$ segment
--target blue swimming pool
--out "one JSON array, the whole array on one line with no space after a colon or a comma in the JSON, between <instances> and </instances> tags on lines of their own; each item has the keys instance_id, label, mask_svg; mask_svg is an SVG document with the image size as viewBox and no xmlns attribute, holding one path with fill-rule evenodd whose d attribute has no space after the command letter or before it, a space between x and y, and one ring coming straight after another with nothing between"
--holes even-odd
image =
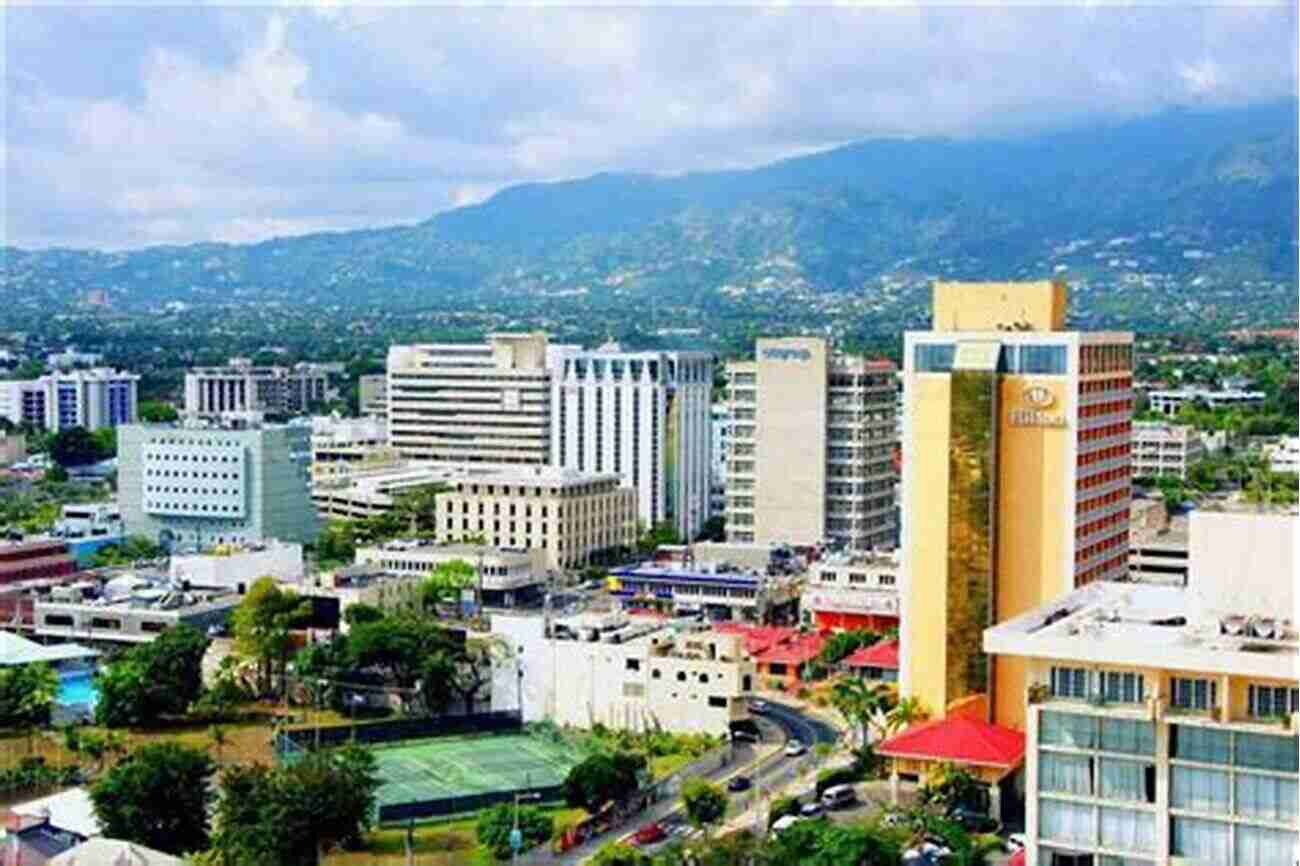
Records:
<instances>
[{"instance_id":1,"label":"blue swimming pool","mask_svg":"<svg viewBox=\"0 0 1300 866\"><path fill-rule=\"evenodd\" d=\"M85 671L61 675L60 689L57 703L66 706L86 706L93 707L98 701L98 691L94 681L92 672Z\"/></svg>"}]
</instances>

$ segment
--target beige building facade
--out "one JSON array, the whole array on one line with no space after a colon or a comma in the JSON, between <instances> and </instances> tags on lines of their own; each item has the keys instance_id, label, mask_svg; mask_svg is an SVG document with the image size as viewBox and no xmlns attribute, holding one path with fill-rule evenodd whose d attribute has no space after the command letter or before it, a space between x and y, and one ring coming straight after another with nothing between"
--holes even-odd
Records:
<instances>
[{"instance_id":1,"label":"beige building facade","mask_svg":"<svg viewBox=\"0 0 1300 866\"><path fill-rule=\"evenodd\" d=\"M834 354L832 345L820 338L760 338L754 361L727 364L731 434L728 444L725 511L728 541L734 543L814 545L824 543L852 550L894 546L896 533L893 456L895 437L894 365Z\"/></svg>"},{"instance_id":2,"label":"beige building facade","mask_svg":"<svg viewBox=\"0 0 1300 866\"><path fill-rule=\"evenodd\" d=\"M550 346L545 333L490 334L486 343L403 345L389 348L386 395L390 442L405 458L462 465L489 464L543 465L549 462L551 443L551 372L566 347Z\"/></svg>"},{"instance_id":3,"label":"beige building facade","mask_svg":"<svg viewBox=\"0 0 1300 866\"><path fill-rule=\"evenodd\" d=\"M540 467L533 469L508 470L454 479L452 490L436 498L437 534L439 542L475 541L499 549L543 551L543 567L550 569L581 568L605 551L630 548L635 544L637 531L636 491L622 486L619 474L588 474L567 470Z\"/></svg>"},{"instance_id":4,"label":"beige building facade","mask_svg":"<svg viewBox=\"0 0 1300 866\"><path fill-rule=\"evenodd\" d=\"M1205 450L1199 433L1193 426L1170 424L1162 422L1140 421L1133 424L1132 449L1133 477L1142 478L1171 477L1186 480L1189 467L1204 456Z\"/></svg>"}]
</instances>

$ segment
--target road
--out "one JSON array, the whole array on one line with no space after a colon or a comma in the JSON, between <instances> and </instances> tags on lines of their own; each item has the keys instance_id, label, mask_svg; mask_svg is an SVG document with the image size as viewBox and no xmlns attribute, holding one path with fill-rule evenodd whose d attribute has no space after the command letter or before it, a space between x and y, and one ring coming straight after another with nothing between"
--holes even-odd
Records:
<instances>
[{"instance_id":1,"label":"road","mask_svg":"<svg viewBox=\"0 0 1300 866\"><path fill-rule=\"evenodd\" d=\"M576 866L604 845L652 822L658 822L674 836L689 836L690 830L681 813L680 802L675 796L654 804L626 824L563 854L536 852L530 857L519 862L550 866ZM756 719L763 736L763 745L783 743L788 739L798 739L806 745L834 742L838 735L833 727L786 704L767 701L768 710ZM744 792L730 794L732 800L742 808L750 806L759 791L784 784L815 758L810 752L799 758L786 757L782 752L767 760L756 775L756 786ZM733 760L702 775L711 781L720 781L734 774L737 769L751 762L757 753L752 745L741 743L736 746ZM660 846L647 846L648 851Z\"/></svg>"}]
</instances>

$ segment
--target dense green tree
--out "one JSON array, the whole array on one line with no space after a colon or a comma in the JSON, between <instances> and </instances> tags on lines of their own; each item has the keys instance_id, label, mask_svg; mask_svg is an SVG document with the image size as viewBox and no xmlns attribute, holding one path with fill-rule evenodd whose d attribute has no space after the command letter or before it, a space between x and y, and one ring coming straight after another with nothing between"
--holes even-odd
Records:
<instances>
[{"instance_id":1,"label":"dense green tree","mask_svg":"<svg viewBox=\"0 0 1300 866\"><path fill-rule=\"evenodd\" d=\"M881 639L881 635L873 631L865 629L856 629L834 633L826 640L816 660L824 665L832 665L837 663L860 648L873 645Z\"/></svg>"},{"instance_id":2,"label":"dense green tree","mask_svg":"<svg viewBox=\"0 0 1300 866\"><path fill-rule=\"evenodd\" d=\"M315 543L315 553L318 565L322 568L332 568L353 563L355 557L356 541L356 529L351 521L341 520L333 520L326 524L319 534Z\"/></svg>"},{"instance_id":3,"label":"dense green tree","mask_svg":"<svg viewBox=\"0 0 1300 866\"><path fill-rule=\"evenodd\" d=\"M145 536L133 535L118 543L105 545L95 552L92 559L92 566L99 567L129 565L142 560L154 560L164 555L162 548Z\"/></svg>"},{"instance_id":4,"label":"dense green tree","mask_svg":"<svg viewBox=\"0 0 1300 866\"><path fill-rule=\"evenodd\" d=\"M0 727L13 728L24 728L43 725L49 722L51 710L59 691L59 678L57 672L46 663L34 663L0 668Z\"/></svg>"},{"instance_id":5,"label":"dense green tree","mask_svg":"<svg viewBox=\"0 0 1300 866\"><path fill-rule=\"evenodd\" d=\"M63 429L55 434L50 444L50 454L52 459L64 468L76 467L94 463L103 458L100 441L89 431L82 427L76 426Z\"/></svg>"},{"instance_id":6,"label":"dense green tree","mask_svg":"<svg viewBox=\"0 0 1300 866\"><path fill-rule=\"evenodd\" d=\"M222 862L231 866L308 866L318 863L321 854L337 847L356 848L374 821L376 792L380 783L372 753L363 747L352 745L335 750L308 753L292 764L273 768L260 765L238 765L227 768L221 775L213 847L221 853Z\"/></svg>"},{"instance_id":7,"label":"dense green tree","mask_svg":"<svg viewBox=\"0 0 1300 866\"><path fill-rule=\"evenodd\" d=\"M133 842L172 854L204 850L208 844L208 810L212 797L209 779L213 771L212 762L204 751L173 742L163 742L142 746L116 765L89 789L96 815L105 836Z\"/></svg>"},{"instance_id":8,"label":"dense green tree","mask_svg":"<svg viewBox=\"0 0 1300 866\"><path fill-rule=\"evenodd\" d=\"M708 517L695 540L699 541L725 542L726 538L725 517L718 515Z\"/></svg>"},{"instance_id":9,"label":"dense green tree","mask_svg":"<svg viewBox=\"0 0 1300 866\"><path fill-rule=\"evenodd\" d=\"M684 811L692 825L698 828L710 827L720 822L725 815L727 806L727 797L720 787L700 777L687 780L682 786L681 793Z\"/></svg>"},{"instance_id":10,"label":"dense green tree","mask_svg":"<svg viewBox=\"0 0 1300 866\"><path fill-rule=\"evenodd\" d=\"M661 546L681 544L681 540L672 524L668 522L660 522L647 529L641 525L636 542L636 551L643 556L651 554Z\"/></svg>"},{"instance_id":11,"label":"dense green tree","mask_svg":"<svg viewBox=\"0 0 1300 866\"><path fill-rule=\"evenodd\" d=\"M640 775L647 765L645 755L626 752L597 752L571 768L564 782L565 799L570 806L583 808L592 813L596 812L608 802L623 800L637 791L640 785Z\"/></svg>"},{"instance_id":12,"label":"dense green tree","mask_svg":"<svg viewBox=\"0 0 1300 866\"><path fill-rule=\"evenodd\" d=\"M554 825L552 816L534 806L520 806L516 808L513 804L503 803L481 811L476 824L476 834L480 843L487 847L498 860L505 860L511 856L510 836L516 822L522 838L521 851L526 851L549 840L553 833Z\"/></svg>"},{"instance_id":13,"label":"dense green tree","mask_svg":"<svg viewBox=\"0 0 1300 866\"><path fill-rule=\"evenodd\" d=\"M426 611L431 611L441 604L459 604L462 591L475 586L477 581L477 569L469 562L458 559L439 564L425 580L421 587L423 606Z\"/></svg>"},{"instance_id":14,"label":"dense green tree","mask_svg":"<svg viewBox=\"0 0 1300 866\"><path fill-rule=\"evenodd\" d=\"M589 862L593 866L652 866L653 862L651 856L635 847L626 843L616 841L607 843L598 850Z\"/></svg>"},{"instance_id":15,"label":"dense green tree","mask_svg":"<svg viewBox=\"0 0 1300 866\"><path fill-rule=\"evenodd\" d=\"M258 666L258 688L263 695L271 690L273 678L279 676L283 688L289 659L293 648L290 632L294 624L310 614L310 603L289 590L282 590L271 577L265 577L254 582L231 617L235 641L235 649L239 654L256 662Z\"/></svg>"},{"instance_id":16,"label":"dense green tree","mask_svg":"<svg viewBox=\"0 0 1300 866\"><path fill-rule=\"evenodd\" d=\"M385 615L383 610L375 606L363 603L351 604L345 611L343 619L350 626L354 626L377 622L383 619Z\"/></svg>"},{"instance_id":17,"label":"dense green tree","mask_svg":"<svg viewBox=\"0 0 1300 866\"><path fill-rule=\"evenodd\" d=\"M147 400L139 402L138 409L138 414L141 421L152 423L166 423L175 422L179 417L178 411L172 404L157 400Z\"/></svg>"},{"instance_id":18,"label":"dense green tree","mask_svg":"<svg viewBox=\"0 0 1300 866\"><path fill-rule=\"evenodd\" d=\"M96 718L99 723L111 727L138 725L162 716L183 715L202 692L202 660L210 642L207 636L192 626L183 623L166 630L153 641L132 648L101 669L97 676L99 698L96 704Z\"/></svg>"}]
</instances>

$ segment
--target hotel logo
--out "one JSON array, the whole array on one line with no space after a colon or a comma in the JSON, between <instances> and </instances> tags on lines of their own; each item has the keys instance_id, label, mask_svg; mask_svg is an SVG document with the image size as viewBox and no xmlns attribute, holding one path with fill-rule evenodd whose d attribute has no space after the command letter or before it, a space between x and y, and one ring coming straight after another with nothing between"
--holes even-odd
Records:
<instances>
[{"instance_id":1,"label":"hotel logo","mask_svg":"<svg viewBox=\"0 0 1300 866\"><path fill-rule=\"evenodd\" d=\"M1040 385L1034 385L1026 388L1023 392L1023 398L1026 403L1038 409L1045 409L1051 407L1055 402L1055 395L1048 387Z\"/></svg>"}]
</instances>

